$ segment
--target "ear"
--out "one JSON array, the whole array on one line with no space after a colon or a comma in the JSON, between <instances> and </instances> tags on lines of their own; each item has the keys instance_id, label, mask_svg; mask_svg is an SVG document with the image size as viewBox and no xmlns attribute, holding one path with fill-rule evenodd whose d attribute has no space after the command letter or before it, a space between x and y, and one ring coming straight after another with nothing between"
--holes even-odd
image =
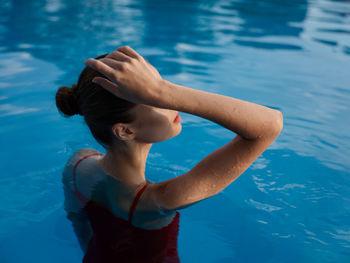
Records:
<instances>
[{"instance_id":1,"label":"ear","mask_svg":"<svg viewBox=\"0 0 350 263\"><path fill-rule=\"evenodd\" d=\"M112 126L112 131L114 135L115 136L119 139L124 141L128 140L132 140L135 136L135 134L133 128L129 125L121 123L117 123Z\"/></svg>"}]
</instances>

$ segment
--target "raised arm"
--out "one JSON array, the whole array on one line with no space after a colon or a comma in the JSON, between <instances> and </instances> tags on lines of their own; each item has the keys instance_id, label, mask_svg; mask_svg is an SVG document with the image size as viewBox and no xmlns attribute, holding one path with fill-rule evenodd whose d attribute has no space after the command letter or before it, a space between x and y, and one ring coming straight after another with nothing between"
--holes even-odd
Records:
<instances>
[{"instance_id":1,"label":"raised arm","mask_svg":"<svg viewBox=\"0 0 350 263\"><path fill-rule=\"evenodd\" d=\"M189 113L208 119L238 134L230 142L211 153L202 160L188 172L177 177L149 186L148 193L154 205L164 211L172 211L182 209L216 194L223 190L242 174L269 146L278 136L282 129L283 125L283 116L281 112L264 106L230 97L193 89L178 85L165 81L164 85L168 86L165 88L159 106Z\"/></svg>"},{"instance_id":2,"label":"raised arm","mask_svg":"<svg viewBox=\"0 0 350 263\"><path fill-rule=\"evenodd\" d=\"M164 80L164 86L163 93L158 101L158 107L167 108L189 113L212 121L236 133L246 140L252 140L260 138L264 136L273 136L281 131L283 124L283 117L281 112L261 105L231 97L194 89L171 83L171 82Z\"/></svg>"},{"instance_id":3,"label":"raised arm","mask_svg":"<svg viewBox=\"0 0 350 263\"><path fill-rule=\"evenodd\" d=\"M230 142L211 153L202 160L188 172L174 178L158 183L149 185L143 195L148 199L149 209L159 210L163 212L171 212L181 209L212 196L223 190L242 174L269 146L278 136L283 126L283 116L281 112L261 105L235 98L194 89L172 83L161 78L157 70L135 51L128 46L124 46L113 52L105 58L100 60L89 60L84 63L104 74L106 78L96 77L96 82L117 96L131 101L135 103L143 103L158 107L171 109L193 114L212 121L238 134Z\"/></svg>"}]
</instances>

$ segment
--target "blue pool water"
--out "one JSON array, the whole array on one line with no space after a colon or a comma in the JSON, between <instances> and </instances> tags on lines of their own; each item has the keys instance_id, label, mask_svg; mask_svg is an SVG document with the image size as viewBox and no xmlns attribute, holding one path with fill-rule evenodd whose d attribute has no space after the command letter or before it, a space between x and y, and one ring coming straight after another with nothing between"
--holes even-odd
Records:
<instances>
[{"instance_id":1,"label":"blue pool water","mask_svg":"<svg viewBox=\"0 0 350 263\"><path fill-rule=\"evenodd\" d=\"M54 96L58 86L76 83L78 75L84 67L83 61L87 58L110 52L122 45L129 45L151 62L165 79L181 85L238 98L280 110L284 115L284 129L278 138L253 164L244 174L222 192L189 208L180 211L179 256L183 263L278 262L350 262L350 1L216 0L209 1L115 0L0 0L0 171L0 263L37 262L80 263L83 255L63 208L62 169L69 156L80 148L93 148L104 151L93 139L80 116L66 119L59 115L55 106ZM173 139L152 146L147 163L146 178L156 182L185 173L207 155L232 139L235 134L216 124L196 116L182 113L182 133Z\"/></svg>"}]
</instances>

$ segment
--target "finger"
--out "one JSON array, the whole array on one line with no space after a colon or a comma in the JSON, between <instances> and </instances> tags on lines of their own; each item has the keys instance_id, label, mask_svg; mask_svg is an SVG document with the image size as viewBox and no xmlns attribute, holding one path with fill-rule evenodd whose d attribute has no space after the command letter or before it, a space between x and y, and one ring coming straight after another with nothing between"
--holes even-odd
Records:
<instances>
[{"instance_id":1,"label":"finger","mask_svg":"<svg viewBox=\"0 0 350 263\"><path fill-rule=\"evenodd\" d=\"M110 79L112 77L115 70L108 65L103 62L102 61L91 58L90 58L86 60L85 59L84 63L87 67L88 66L104 75Z\"/></svg>"},{"instance_id":2,"label":"finger","mask_svg":"<svg viewBox=\"0 0 350 263\"><path fill-rule=\"evenodd\" d=\"M94 78L93 78L92 82L97 84L99 85L110 92L118 97L122 98L122 95L120 89L116 84L105 78L101 77L96 77Z\"/></svg>"},{"instance_id":3,"label":"finger","mask_svg":"<svg viewBox=\"0 0 350 263\"><path fill-rule=\"evenodd\" d=\"M123 64L125 64L125 62L114 60L116 59L106 58L106 57L99 60L100 61L106 64L112 68L115 69L121 69Z\"/></svg>"},{"instance_id":4,"label":"finger","mask_svg":"<svg viewBox=\"0 0 350 263\"><path fill-rule=\"evenodd\" d=\"M114 59L119 61L130 62L132 58L129 56L119 51L116 50L112 52L105 57L108 58Z\"/></svg>"},{"instance_id":5,"label":"finger","mask_svg":"<svg viewBox=\"0 0 350 263\"><path fill-rule=\"evenodd\" d=\"M133 58L139 59L139 58L143 56L140 55L134 50L130 47L128 46L121 46L123 47L119 47L117 50Z\"/></svg>"}]
</instances>

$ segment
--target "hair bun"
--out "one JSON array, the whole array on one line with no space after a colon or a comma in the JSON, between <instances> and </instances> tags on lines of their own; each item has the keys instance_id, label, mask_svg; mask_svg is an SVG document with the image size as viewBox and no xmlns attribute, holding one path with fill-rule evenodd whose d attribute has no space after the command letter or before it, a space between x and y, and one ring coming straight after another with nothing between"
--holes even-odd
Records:
<instances>
[{"instance_id":1,"label":"hair bun","mask_svg":"<svg viewBox=\"0 0 350 263\"><path fill-rule=\"evenodd\" d=\"M67 116L72 116L76 114L78 114L82 115L80 111L77 99L77 84L74 84L71 88L64 86L60 87L57 92L56 95L56 105L60 112Z\"/></svg>"}]
</instances>

